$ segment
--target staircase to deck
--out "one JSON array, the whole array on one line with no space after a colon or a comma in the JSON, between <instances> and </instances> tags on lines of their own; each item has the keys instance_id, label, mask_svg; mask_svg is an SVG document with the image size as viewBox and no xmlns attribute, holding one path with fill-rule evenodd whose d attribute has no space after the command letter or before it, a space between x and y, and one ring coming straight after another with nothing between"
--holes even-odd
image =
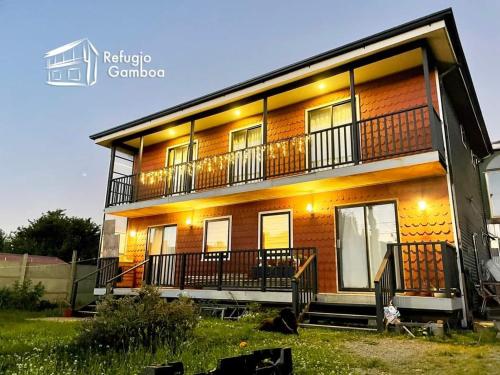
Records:
<instances>
[{"instance_id":1,"label":"staircase to deck","mask_svg":"<svg viewBox=\"0 0 500 375\"><path fill-rule=\"evenodd\" d=\"M377 324L376 305L353 304L337 303L313 302L309 306L309 310L302 314L302 322L299 326L305 328L318 327L345 330L377 331Z\"/></svg>"}]
</instances>

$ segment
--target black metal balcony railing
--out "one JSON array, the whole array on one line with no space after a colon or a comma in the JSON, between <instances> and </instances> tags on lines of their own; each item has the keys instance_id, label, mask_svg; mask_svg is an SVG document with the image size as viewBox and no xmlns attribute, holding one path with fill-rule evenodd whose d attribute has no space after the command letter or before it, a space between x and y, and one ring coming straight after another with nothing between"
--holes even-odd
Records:
<instances>
[{"instance_id":1,"label":"black metal balcony railing","mask_svg":"<svg viewBox=\"0 0 500 375\"><path fill-rule=\"evenodd\" d=\"M317 251L313 248L289 248L285 249L261 250L234 250L229 252L193 253L187 253L156 255L149 255L145 271L145 280L147 284L163 287L173 287L181 289L189 288L194 289L200 288L222 290L288 291L292 291L292 280L294 276ZM308 277L312 283L312 274L308 274Z\"/></svg>"},{"instance_id":2,"label":"black metal balcony railing","mask_svg":"<svg viewBox=\"0 0 500 375\"><path fill-rule=\"evenodd\" d=\"M439 121L435 110L430 113L427 105L423 105L401 111L358 121L357 128L358 140L353 138L352 124L346 124L248 148L219 155L211 156L161 169L118 178L111 181L107 205L110 206L216 188L247 183L330 168L334 168L425 151L432 149L431 128L431 121ZM355 155L353 151L359 149L359 155ZM358 147L352 147L355 141Z\"/></svg>"},{"instance_id":3,"label":"black metal balcony railing","mask_svg":"<svg viewBox=\"0 0 500 375\"><path fill-rule=\"evenodd\" d=\"M378 330L383 330L384 313L383 308L388 305L397 292L422 296L435 296L442 293L448 298L459 295L460 293L456 248L447 242L420 242L416 243L396 243L387 245L387 252L374 279L377 313Z\"/></svg>"}]
</instances>

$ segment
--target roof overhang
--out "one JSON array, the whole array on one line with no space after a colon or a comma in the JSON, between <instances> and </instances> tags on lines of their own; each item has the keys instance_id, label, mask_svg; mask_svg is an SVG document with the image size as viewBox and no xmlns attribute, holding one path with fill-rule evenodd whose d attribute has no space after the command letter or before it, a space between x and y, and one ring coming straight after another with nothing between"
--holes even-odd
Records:
<instances>
[{"instance_id":1,"label":"roof overhang","mask_svg":"<svg viewBox=\"0 0 500 375\"><path fill-rule=\"evenodd\" d=\"M475 125L481 135L483 154L491 153L491 146L461 45L451 9L447 9L404 24L285 67L201 97L90 136L97 144L108 147L123 138L168 124L195 118L208 111L244 100L305 78L314 76L338 67L348 66L356 61L411 43L419 41L425 42L430 48L437 64L446 67L457 64L461 67L461 76L463 84L469 94L470 108L474 111Z\"/></svg>"}]
</instances>

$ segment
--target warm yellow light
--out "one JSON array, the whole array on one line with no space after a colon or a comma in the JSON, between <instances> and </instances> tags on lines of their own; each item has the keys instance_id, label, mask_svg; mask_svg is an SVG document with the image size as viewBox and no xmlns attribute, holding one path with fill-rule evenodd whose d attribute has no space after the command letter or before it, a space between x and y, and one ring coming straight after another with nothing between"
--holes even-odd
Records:
<instances>
[{"instance_id":1,"label":"warm yellow light","mask_svg":"<svg viewBox=\"0 0 500 375\"><path fill-rule=\"evenodd\" d=\"M418 206L419 210L424 211L425 209L426 211L427 205L426 201L422 200L421 200L418 202Z\"/></svg>"},{"instance_id":2,"label":"warm yellow light","mask_svg":"<svg viewBox=\"0 0 500 375\"><path fill-rule=\"evenodd\" d=\"M192 225L192 222L191 217L188 217L186 220L186 225L188 225L188 226Z\"/></svg>"},{"instance_id":3,"label":"warm yellow light","mask_svg":"<svg viewBox=\"0 0 500 375\"><path fill-rule=\"evenodd\" d=\"M135 230L132 230L129 232L129 236L133 238L136 237L137 233Z\"/></svg>"},{"instance_id":4,"label":"warm yellow light","mask_svg":"<svg viewBox=\"0 0 500 375\"><path fill-rule=\"evenodd\" d=\"M306 211L310 213L313 213L313 207L312 203L308 203L306 207Z\"/></svg>"},{"instance_id":5,"label":"warm yellow light","mask_svg":"<svg viewBox=\"0 0 500 375\"><path fill-rule=\"evenodd\" d=\"M168 132L170 136L171 134L171 136L175 135L175 130L173 129L169 129Z\"/></svg>"},{"instance_id":6,"label":"warm yellow light","mask_svg":"<svg viewBox=\"0 0 500 375\"><path fill-rule=\"evenodd\" d=\"M241 110L237 109L234 111L234 112L236 116L240 116L241 114Z\"/></svg>"},{"instance_id":7,"label":"warm yellow light","mask_svg":"<svg viewBox=\"0 0 500 375\"><path fill-rule=\"evenodd\" d=\"M322 90L326 88L326 84L324 83L320 83L318 86L319 89Z\"/></svg>"}]
</instances>

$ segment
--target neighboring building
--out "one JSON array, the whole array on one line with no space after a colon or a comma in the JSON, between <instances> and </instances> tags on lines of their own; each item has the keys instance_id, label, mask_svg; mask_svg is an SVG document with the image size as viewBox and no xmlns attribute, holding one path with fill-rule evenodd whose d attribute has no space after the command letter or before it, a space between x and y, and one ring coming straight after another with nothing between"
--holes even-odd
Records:
<instances>
[{"instance_id":1,"label":"neighboring building","mask_svg":"<svg viewBox=\"0 0 500 375\"><path fill-rule=\"evenodd\" d=\"M490 243L492 256L500 256L500 243L499 239L500 235L500 141L498 141L493 143L493 154L482 162L481 166L483 187L484 187L484 199L487 215L488 230L490 237Z\"/></svg>"},{"instance_id":2,"label":"neighboring building","mask_svg":"<svg viewBox=\"0 0 500 375\"><path fill-rule=\"evenodd\" d=\"M90 86L96 83L97 77L97 62L98 52L91 42L87 39L82 39L59 47L48 52L44 56L47 61L47 83L51 85L60 86Z\"/></svg>"},{"instance_id":3,"label":"neighboring building","mask_svg":"<svg viewBox=\"0 0 500 375\"><path fill-rule=\"evenodd\" d=\"M487 230L476 162L493 152L451 11L444 10L210 94L90 136L97 144L110 149L111 159L105 214L128 218L127 243L119 263L130 270L115 287L115 293L126 293L146 282L161 287L164 297L175 297L182 290L197 298L291 303L299 314L321 301L340 310L342 306L376 306L380 321L381 307L391 299L408 315L457 314L465 323L476 306L472 285L477 281L473 238ZM479 240L476 248L480 257L489 258L488 245Z\"/></svg>"}]
</instances>

